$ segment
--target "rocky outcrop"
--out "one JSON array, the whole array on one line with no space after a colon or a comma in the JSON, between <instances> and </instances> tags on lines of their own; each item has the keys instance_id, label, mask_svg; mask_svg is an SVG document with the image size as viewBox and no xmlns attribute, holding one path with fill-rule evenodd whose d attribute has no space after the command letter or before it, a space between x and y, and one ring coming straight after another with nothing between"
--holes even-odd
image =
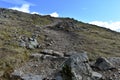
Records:
<instances>
[{"instance_id":1,"label":"rocky outcrop","mask_svg":"<svg viewBox=\"0 0 120 80\"><path fill-rule=\"evenodd\" d=\"M64 22L60 22L55 25L54 24L54 29L61 30L69 31L78 30L78 27L71 21L62 21Z\"/></svg>"}]
</instances>

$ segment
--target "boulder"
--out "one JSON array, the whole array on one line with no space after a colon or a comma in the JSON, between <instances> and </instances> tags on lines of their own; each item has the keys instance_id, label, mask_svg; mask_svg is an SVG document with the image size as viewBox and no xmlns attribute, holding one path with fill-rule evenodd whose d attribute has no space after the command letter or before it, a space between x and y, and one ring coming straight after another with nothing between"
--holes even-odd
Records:
<instances>
[{"instance_id":1,"label":"boulder","mask_svg":"<svg viewBox=\"0 0 120 80\"><path fill-rule=\"evenodd\" d=\"M107 70L114 69L115 68L112 63L105 58L103 57L101 57L97 59L94 66L100 70Z\"/></svg>"},{"instance_id":2,"label":"boulder","mask_svg":"<svg viewBox=\"0 0 120 80\"><path fill-rule=\"evenodd\" d=\"M95 73L94 71L93 73L93 71L89 64L88 63L88 58L86 53L76 53L78 54L71 55L69 59L64 63L62 70L63 80L100 80L101 77L102 79L102 75L100 75L100 74L96 72L96 76Z\"/></svg>"}]
</instances>

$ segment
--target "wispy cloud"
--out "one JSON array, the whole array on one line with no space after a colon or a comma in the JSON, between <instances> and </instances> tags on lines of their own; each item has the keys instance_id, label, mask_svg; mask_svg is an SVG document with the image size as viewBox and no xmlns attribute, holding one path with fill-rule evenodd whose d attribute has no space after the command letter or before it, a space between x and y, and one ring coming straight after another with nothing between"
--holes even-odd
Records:
<instances>
[{"instance_id":1,"label":"wispy cloud","mask_svg":"<svg viewBox=\"0 0 120 80\"><path fill-rule=\"evenodd\" d=\"M120 33L120 21L114 22L110 22L98 21L93 21L88 23L92 24L97 25L99 26L108 28L115 31L119 31Z\"/></svg>"},{"instance_id":2,"label":"wispy cloud","mask_svg":"<svg viewBox=\"0 0 120 80\"><path fill-rule=\"evenodd\" d=\"M59 17L59 14L56 12L54 12L50 14L50 16L55 17Z\"/></svg>"}]
</instances>

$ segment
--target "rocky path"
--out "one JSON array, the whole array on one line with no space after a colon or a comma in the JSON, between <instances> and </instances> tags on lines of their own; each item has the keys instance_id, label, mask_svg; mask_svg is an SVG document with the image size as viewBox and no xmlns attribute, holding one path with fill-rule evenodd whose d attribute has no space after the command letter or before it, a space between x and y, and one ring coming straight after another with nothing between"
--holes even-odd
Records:
<instances>
[{"instance_id":1,"label":"rocky path","mask_svg":"<svg viewBox=\"0 0 120 80\"><path fill-rule=\"evenodd\" d=\"M82 42L84 38L84 36L79 36L78 38L78 35L74 33L65 31L51 29L49 28L45 28L44 31L46 34L46 42L50 43L49 46L48 46L45 48L56 50L62 52L60 51L65 52L67 52L76 50L80 50L81 44L82 46ZM77 49L78 47L79 49Z\"/></svg>"},{"instance_id":2,"label":"rocky path","mask_svg":"<svg viewBox=\"0 0 120 80\"><path fill-rule=\"evenodd\" d=\"M119 62L120 58L116 57L112 58L102 58L102 57L97 59L97 60L93 62L89 62L89 59L86 53L86 52L81 53L75 52L70 52L73 54L69 54L68 53L69 57L66 57L65 55L61 57L60 56L50 55L55 53L51 53L51 50L46 51L48 52L45 51L43 55L43 53L37 53L30 56L30 61L28 62L20 68L15 70L14 71L12 74L12 80L16 80L20 78L23 80L120 80L120 72L119 68L120 64Z\"/></svg>"}]
</instances>

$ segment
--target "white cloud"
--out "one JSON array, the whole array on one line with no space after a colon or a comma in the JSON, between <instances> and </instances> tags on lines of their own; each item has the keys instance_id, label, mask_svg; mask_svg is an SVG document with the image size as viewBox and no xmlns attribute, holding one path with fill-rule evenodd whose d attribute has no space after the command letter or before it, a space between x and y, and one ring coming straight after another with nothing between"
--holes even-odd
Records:
<instances>
[{"instance_id":1,"label":"white cloud","mask_svg":"<svg viewBox=\"0 0 120 80\"><path fill-rule=\"evenodd\" d=\"M50 14L50 16L55 17L59 17L59 14L56 12L54 12Z\"/></svg>"},{"instance_id":2,"label":"white cloud","mask_svg":"<svg viewBox=\"0 0 120 80\"><path fill-rule=\"evenodd\" d=\"M28 13L35 14L40 14L39 12L31 12L30 10L30 6L34 6L36 5L29 2L26 0L0 0L1 1L8 3L9 3L17 5L23 5L19 7L18 6L12 7L9 8L15 10L16 10ZM59 14L56 12L54 12L50 14L42 14L40 15L49 15L53 17L59 17Z\"/></svg>"},{"instance_id":3,"label":"white cloud","mask_svg":"<svg viewBox=\"0 0 120 80\"><path fill-rule=\"evenodd\" d=\"M119 31L120 33L120 21L114 22L110 22L98 21L93 21L88 23L96 25L103 27L108 28L115 31Z\"/></svg>"},{"instance_id":4,"label":"white cloud","mask_svg":"<svg viewBox=\"0 0 120 80\"><path fill-rule=\"evenodd\" d=\"M31 12L30 9L30 5L28 4L23 4L23 5L19 7L17 6L18 7L14 6L16 7L11 7L10 9L16 10L28 13L34 14L47 15L45 14L41 14L38 12ZM54 12L50 14L46 14L51 16L54 17L59 17L59 14L56 12Z\"/></svg>"},{"instance_id":5,"label":"white cloud","mask_svg":"<svg viewBox=\"0 0 120 80\"><path fill-rule=\"evenodd\" d=\"M30 5L28 4L24 4L20 7L11 7L10 9L16 10L28 13L30 13L30 9L29 11Z\"/></svg>"}]
</instances>

